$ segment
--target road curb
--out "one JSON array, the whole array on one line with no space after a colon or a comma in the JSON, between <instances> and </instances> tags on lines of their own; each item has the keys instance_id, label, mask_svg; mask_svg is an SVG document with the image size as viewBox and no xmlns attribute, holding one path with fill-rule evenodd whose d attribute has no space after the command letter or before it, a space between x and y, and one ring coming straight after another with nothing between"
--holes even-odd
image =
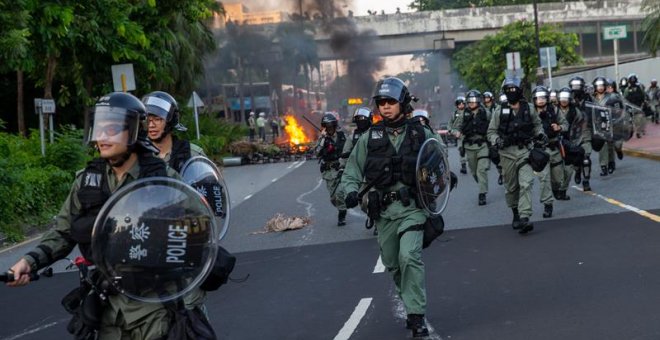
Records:
<instances>
[{"instance_id":1,"label":"road curb","mask_svg":"<svg viewBox=\"0 0 660 340\"><path fill-rule=\"evenodd\" d=\"M630 149L623 148L623 153L626 155L634 157L644 158L653 160L657 161L660 161L660 154L656 154L648 152L638 150Z\"/></svg>"}]
</instances>

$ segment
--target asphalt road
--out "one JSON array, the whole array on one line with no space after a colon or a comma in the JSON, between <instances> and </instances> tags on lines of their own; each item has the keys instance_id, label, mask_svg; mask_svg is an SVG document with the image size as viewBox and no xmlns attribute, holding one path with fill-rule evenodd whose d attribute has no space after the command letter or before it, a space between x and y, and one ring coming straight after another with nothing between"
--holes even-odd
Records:
<instances>
[{"instance_id":1,"label":"asphalt road","mask_svg":"<svg viewBox=\"0 0 660 340\"><path fill-rule=\"evenodd\" d=\"M505 206L503 188L496 184L496 172L492 169L488 206L477 207L477 185L468 175L459 175L459 187L453 192L445 217L448 231L423 253L427 271L428 308L427 319L432 329L431 339L660 339L660 270L659 223L660 196L654 188L660 181L656 161L628 158L620 162L615 175L600 179L595 168L592 185L597 196L570 189L571 201L555 203L555 217L543 220L538 202L534 212L535 231L525 237L510 229L510 212ZM350 212L347 227L336 227L336 212L330 204L315 161L246 166L224 169L233 207L230 231L222 243L239 257L233 278L250 277L243 283L230 283L208 297L207 305L212 323L220 337L226 339L404 339L411 337L404 327L405 313L395 291L390 275L378 265L378 247L370 232L363 227L364 215L360 212ZM68 317L58 302L76 283L76 273L63 273L18 289L4 288L0 289L0 339L40 339L65 338ZM311 217L312 225L302 229L281 233L254 234L276 213ZM0 253L0 265L13 262L32 244ZM451 149L451 165L457 164L456 149ZM534 196L538 201L537 184Z\"/></svg>"}]
</instances>

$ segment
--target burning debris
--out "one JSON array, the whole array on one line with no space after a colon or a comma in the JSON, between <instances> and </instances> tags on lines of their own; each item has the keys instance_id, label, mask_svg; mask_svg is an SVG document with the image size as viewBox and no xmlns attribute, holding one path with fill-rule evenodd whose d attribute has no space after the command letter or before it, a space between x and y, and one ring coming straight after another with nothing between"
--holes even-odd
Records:
<instances>
[{"instance_id":1,"label":"burning debris","mask_svg":"<svg viewBox=\"0 0 660 340\"><path fill-rule=\"evenodd\" d=\"M282 213L277 213L276 215L267 221L264 230L260 231L252 232L251 235L258 234L263 234L271 232L280 232L290 230L302 229L302 228L311 224L311 220L307 217L295 216L289 217L285 217Z\"/></svg>"}]
</instances>

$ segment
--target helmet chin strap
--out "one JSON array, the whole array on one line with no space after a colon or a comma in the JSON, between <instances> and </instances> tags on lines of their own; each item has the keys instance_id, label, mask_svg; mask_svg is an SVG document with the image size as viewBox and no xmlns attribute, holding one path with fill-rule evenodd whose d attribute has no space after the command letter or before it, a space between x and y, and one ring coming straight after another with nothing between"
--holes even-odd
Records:
<instances>
[{"instance_id":1,"label":"helmet chin strap","mask_svg":"<svg viewBox=\"0 0 660 340\"><path fill-rule=\"evenodd\" d=\"M127 151L115 158L108 158L107 161L110 165L110 166L114 168L121 167L130 157L133 151L133 147L129 147Z\"/></svg>"}]
</instances>

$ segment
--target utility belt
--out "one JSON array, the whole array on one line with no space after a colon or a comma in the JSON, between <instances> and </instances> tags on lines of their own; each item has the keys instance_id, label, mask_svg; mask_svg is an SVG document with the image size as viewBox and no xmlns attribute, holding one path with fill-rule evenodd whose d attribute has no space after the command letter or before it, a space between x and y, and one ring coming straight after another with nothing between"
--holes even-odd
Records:
<instances>
[{"instance_id":1,"label":"utility belt","mask_svg":"<svg viewBox=\"0 0 660 340\"><path fill-rule=\"evenodd\" d=\"M340 166L340 165L339 161L334 160L336 161L332 161L326 162L327 161L322 161L320 167L320 171L323 172L333 169L335 170L339 170Z\"/></svg>"},{"instance_id":2,"label":"utility belt","mask_svg":"<svg viewBox=\"0 0 660 340\"><path fill-rule=\"evenodd\" d=\"M484 144L488 142L487 141L485 138L481 137L478 137L468 140L467 137L464 141L464 145L466 143L471 145L476 144L480 147Z\"/></svg>"},{"instance_id":3,"label":"utility belt","mask_svg":"<svg viewBox=\"0 0 660 340\"><path fill-rule=\"evenodd\" d=\"M370 191L366 194L367 196L366 212L370 221L374 221L379 218L382 212L386 210L389 205L399 200L404 207L411 205L411 199L414 200L416 196L415 196L413 191L407 187L402 187L396 191L384 192L384 193L376 190Z\"/></svg>"},{"instance_id":4,"label":"utility belt","mask_svg":"<svg viewBox=\"0 0 660 340\"><path fill-rule=\"evenodd\" d=\"M551 150L554 151L558 150L560 148L560 144L559 141L552 141L548 143L546 147Z\"/></svg>"}]
</instances>

